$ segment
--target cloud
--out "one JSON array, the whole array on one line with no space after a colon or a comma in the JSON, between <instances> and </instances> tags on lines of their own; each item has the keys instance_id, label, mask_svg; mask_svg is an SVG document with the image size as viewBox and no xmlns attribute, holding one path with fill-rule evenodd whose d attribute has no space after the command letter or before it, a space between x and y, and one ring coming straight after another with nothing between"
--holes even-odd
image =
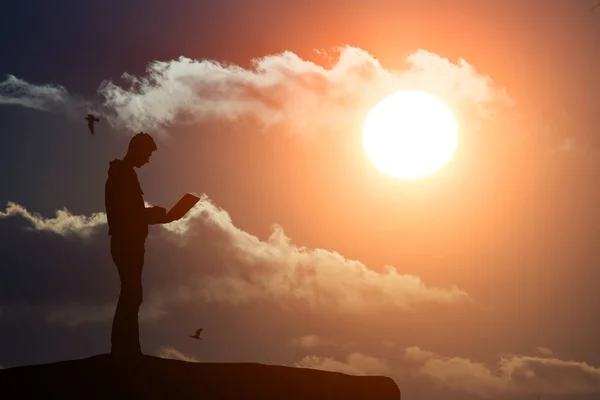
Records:
<instances>
[{"instance_id":1,"label":"cloud","mask_svg":"<svg viewBox=\"0 0 600 400\"><path fill-rule=\"evenodd\" d=\"M467 294L455 287L448 289L427 287L418 276L401 274L393 266L386 266L383 273L375 272L359 261L347 259L338 253L322 249L310 249L292 244L280 226L276 225L266 242L234 226L227 212L216 207L205 194L198 203L177 226L164 226L171 240L177 242L184 235L189 241L200 235L217 251L221 259L221 265L209 274L201 277L195 287L187 287L188 295L196 294L206 301L216 301L237 304L258 300L300 300L314 307L329 307L342 312L360 312L389 307L408 309L413 305L421 302L448 303L462 302L469 299Z\"/></svg>"},{"instance_id":2,"label":"cloud","mask_svg":"<svg viewBox=\"0 0 600 400\"><path fill-rule=\"evenodd\" d=\"M38 308L42 310L46 316L46 322L54 324L60 324L70 328L74 328L84 323L107 323L112 321L116 305L116 302L108 302L106 303L97 305L93 304L86 305L78 304L59 305L49 306L39 306ZM152 298L150 300L143 303L139 313L139 323L156 321L166 316L167 312Z\"/></svg>"},{"instance_id":3,"label":"cloud","mask_svg":"<svg viewBox=\"0 0 600 400\"><path fill-rule=\"evenodd\" d=\"M315 335L306 335L297 338L293 338L291 342L295 345L302 347L309 348L317 347L323 344L323 340L317 336Z\"/></svg>"},{"instance_id":4,"label":"cloud","mask_svg":"<svg viewBox=\"0 0 600 400\"><path fill-rule=\"evenodd\" d=\"M553 355L553 350L547 347L540 346L535 349L543 356L547 356L549 357Z\"/></svg>"},{"instance_id":5,"label":"cloud","mask_svg":"<svg viewBox=\"0 0 600 400\"><path fill-rule=\"evenodd\" d=\"M503 88L496 86L491 78L480 73L464 59L459 59L457 63L453 63L448 59L431 52L420 49L406 58L410 66L406 71L401 72L400 76L407 86L434 92L439 96L457 105L462 104L474 106L483 115L489 114L489 107L501 105L512 105L512 101Z\"/></svg>"},{"instance_id":6,"label":"cloud","mask_svg":"<svg viewBox=\"0 0 600 400\"><path fill-rule=\"evenodd\" d=\"M298 301L311 307L339 312L366 312L390 307L411 310L414 305L425 302L448 304L470 300L467 294L455 287L448 289L427 287L418 276L401 274L393 266L386 266L383 273L374 271L358 261L347 259L338 253L320 249L310 249L292 244L280 226L275 226L269 238L264 241L236 227L227 212L216 207L205 194L195 206L182 220L163 226L162 235L152 236L150 240L164 240L193 252L196 243L200 243L206 251L214 253L218 265L210 267L201 262L193 263L179 281L173 282L171 287L158 286L160 293L154 297L157 305L155 314L157 318L168 304L184 300L196 300L234 304L273 300L283 307L291 301ZM26 219L36 230L83 237L89 236L93 229L106 223L104 213L94 213L90 217L72 215L66 210L58 211L55 218L44 218L10 202L6 212L0 214L1 218L19 216ZM86 321L95 322L108 320L111 305L101 304L91 308L68 305L52 310L49 321L76 325Z\"/></svg>"},{"instance_id":7,"label":"cloud","mask_svg":"<svg viewBox=\"0 0 600 400\"><path fill-rule=\"evenodd\" d=\"M102 323L112 320L115 308L115 303L105 303L107 304L95 305L82 305L76 304L56 306L42 306L45 308L46 320L48 323L61 324L71 328L77 327L84 323Z\"/></svg>"},{"instance_id":8,"label":"cloud","mask_svg":"<svg viewBox=\"0 0 600 400\"><path fill-rule=\"evenodd\" d=\"M322 357L313 355L305 357L295 364L296 367L316 369L325 371L338 372L353 375L389 375L392 371L385 361L380 359L359 353L353 353L346 357L346 361L339 361L332 358Z\"/></svg>"},{"instance_id":9,"label":"cloud","mask_svg":"<svg viewBox=\"0 0 600 400\"><path fill-rule=\"evenodd\" d=\"M408 69L392 70L384 68L377 59L366 51L352 46L346 46L335 50L339 55L336 60L329 58L329 66L320 66L289 51L253 59L249 69L210 60L194 60L183 56L175 60L150 62L145 76L122 75L127 85L122 87L110 81L103 82L98 91L103 100L104 109L110 110L109 119L113 125L131 130L160 130L176 123L192 124L210 118L218 118L235 121L249 117L254 118L266 126L283 125L297 132L309 133L324 127L344 129L357 111L365 112L382 98L400 89L415 88L429 91L447 101L453 108L473 110L483 118L494 105L509 104L510 100L503 89L497 87L489 77L479 73L462 58L456 64L436 54L423 50L418 50L407 57Z\"/></svg>"},{"instance_id":10,"label":"cloud","mask_svg":"<svg viewBox=\"0 0 600 400\"><path fill-rule=\"evenodd\" d=\"M168 346L161 348L155 353L158 357L168 359L172 359L184 361L189 362L200 362L197 358L193 356L188 356L182 353L173 347Z\"/></svg>"},{"instance_id":11,"label":"cloud","mask_svg":"<svg viewBox=\"0 0 600 400\"><path fill-rule=\"evenodd\" d=\"M545 358L516 355L502 357L498 364L497 368L493 369L482 363L459 357L444 357L436 353L423 350L417 347L410 347L405 349L404 360L411 363L416 374L428 378L441 385L452 389L464 391L483 397L531 394L536 393L552 395L567 395L600 393L600 368L594 367L584 362L562 360L554 358Z\"/></svg>"},{"instance_id":12,"label":"cloud","mask_svg":"<svg viewBox=\"0 0 600 400\"><path fill-rule=\"evenodd\" d=\"M45 218L36 213L31 213L21 206L10 201L5 211L0 211L0 219L10 217L20 216L29 222L34 230L52 232L64 236L69 236L74 235L82 237L88 237L93 231L98 226L106 224L106 217L104 213L94 213L90 216L80 216L71 214L67 209L57 210L54 218Z\"/></svg>"},{"instance_id":13,"label":"cloud","mask_svg":"<svg viewBox=\"0 0 600 400\"><path fill-rule=\"evenodd\" d=\"M63 86L50 84L42 85L35 85L9 74L4 81L0 82L0 104L9 105L14 105L41 110L49 110L55 107L59 104L64 104L68 99L68 92Z\"/></svg>"},{"instance_id":14,"label":"cloud","mask_svg":"<svg viewBox=\"0 0 600 400\"><path fill-rule=\"evenodd\" d=\"M0 105L19 106L36 110L52 112L61 112L71 117L81 117L82 112L92 112L96 110L90 102L68 93L67 89L61 85L55 84L45 84L39 85L28 82L13 75L7 75L5 80L0 82Z\"/></svg>"},{"instance_id":15,"label":"cloud","mask_svg":"<svg viewBox=\"0 0 600 400\"><path fill-rule=\"evenodd\" d=\"M508 388L508 382L505 377L498 377L486 366L480 363L474 362L468 359L458 357L450 358L444 358L435 353L423 350L417 347L410 347L405 350L405 360L418 364L417 374L425 376L438 383L450 388L469 392L484 397L497 392Z\"/></svg>"},{"instance_id":16,"label":"cloud","mask_svg":"<svg viewBox=\"0 0 600 400\"><path fill-rule=\"evenodd\" d=\"M292 345L308 349L313 348L326 346L337 347L348 347L356 345L356 343L343 343L338 340L329 339L320 337L316 335L304 335L296 338L292 338L290 342Z\"/></svg>"},{"instance_id":17,"label":"cloud","mask_svg":"<svg viewBox=\"0 0 600 400\"><path fill-rule=\"evenodd\" d=\"M453 62L434 53L421 49L406 57L407 68L401 69L388 69L365 50L350 45L335 49L335 58L320 52L325 58L322 65L306 60L289 51L251 59L249 68L207 60L196 60L185 57L166 61L154 61L148 64L145 76L135 76L124 72L122 86L110 80L103 81L98 88L99 104L93 105L68 94L65 88L59 85L35 85L10 75L0 86L0 104L20 105L41 110L51 110L61 106L64 111L85 107L88 111L98 113L114 127L131 131L150 131L164 134L169 126L179 124L188 125L214 119L236 122L251 119L266 127L277 127L284 131L312 135L324 128L342 130L361 125L366 112L385 96L402 89L419 89L428 91L444 100L455 112L469 114L471 118L469 126L474 126L499 107L511 104L510 97L488 77L478 72L463 59Z\"/></svg>"}]
</instances>

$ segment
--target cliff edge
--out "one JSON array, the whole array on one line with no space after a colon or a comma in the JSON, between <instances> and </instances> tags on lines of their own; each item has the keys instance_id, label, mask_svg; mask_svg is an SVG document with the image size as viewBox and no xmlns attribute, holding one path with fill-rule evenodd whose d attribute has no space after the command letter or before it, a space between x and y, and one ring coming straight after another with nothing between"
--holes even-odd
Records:
<instances>
[{"instance_id":1,"label":"cliff edge","mask_svg":"<svg viewBox=\"0 0 600 400\"><path fill-rule=\"evenodd\" d=\"M54 363L11 368L0 370L0 398L21 398L100 399L117 398L164 399L240 399L315 400L319 399L400 400L400 390L391 378L380 376L353 376L335 372L253 363L196 363L160 358L146 355L135 361L121 362L108 355L99 355L88 358Z\"/></svg>"}]
</instances>

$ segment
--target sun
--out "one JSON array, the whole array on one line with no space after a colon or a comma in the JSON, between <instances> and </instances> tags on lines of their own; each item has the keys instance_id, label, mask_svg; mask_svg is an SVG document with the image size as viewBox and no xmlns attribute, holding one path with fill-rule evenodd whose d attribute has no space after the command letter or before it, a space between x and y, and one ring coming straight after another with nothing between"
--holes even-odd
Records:
<instances>
[{"instance_id":1,"label":"sun","mask_svg":"<svg viewBox=\"0 0 600 400\"><path fill-rule=\"evenodd\" d=\"M397 92L387 97L380 102L368 113L363 128L363 144L368 158L379 170L389 175L400 178L413 179L432 174L444 166L452 157L457 145L457 123L448 107L439 99L423 91L407 90Z\"/></svg>"}]
</instances>

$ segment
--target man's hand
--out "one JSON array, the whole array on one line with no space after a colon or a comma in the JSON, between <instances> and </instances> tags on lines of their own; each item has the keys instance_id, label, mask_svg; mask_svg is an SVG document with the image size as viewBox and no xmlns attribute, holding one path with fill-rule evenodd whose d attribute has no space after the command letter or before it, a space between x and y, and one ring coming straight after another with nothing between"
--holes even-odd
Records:
<instances>
[{"instance_id":1,"label":"man's hand","mask_svg":"<svg viewBox=\"0 0 600 400\"><path fill-rule=\"evenodd\" d=\"M165 222L163 223L170 223L178 219L174 218L166 218Z\"/></svg>"},{"instance_id":2,"label":"man's hand","mask_svg":"<svg viewBox=\"0 0 600 400\"><path fill-rule=\"evenodd\" d=\"M146 208L146 212L148 224L160 224L169 222L171 221L167 221L167 212L165 208L157 206L153 206L155 207Z\"/></svg>"}]
</instances>

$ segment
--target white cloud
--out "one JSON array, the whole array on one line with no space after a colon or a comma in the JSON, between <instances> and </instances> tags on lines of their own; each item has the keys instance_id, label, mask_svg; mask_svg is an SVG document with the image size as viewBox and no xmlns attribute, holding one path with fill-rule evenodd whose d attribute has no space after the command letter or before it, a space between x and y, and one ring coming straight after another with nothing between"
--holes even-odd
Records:
<instances>
[{"instance_id":1,"label":"white cloud","mask_svg":"<svg viewBox=\"0 0 600 400\"><path fill-rule=\"evenodd\" d=\"M418 276L401 274L393 266L386 266L383 273L375 272L359 261L347 259L338 253L322 249L310 249L292 244L281 227L275 226L269 238L264 241L234 226L227 212L216 207L204 194L198 203L182 220L161 226L166 238L182 246L200 233L208 234L208 239L203 240L203 245L218 253L221 265L212 274L203 274L201 262L196 267L200 270L191 278L179 283L179 287L170 295L166 290L159 298L163 303L157 303L156 309L161 310L165 302L186 299L197 299L238 304L259 300L274 300L283 306L282 300L299 300L313 307L327 307L339 312L362 312L391 307L409 310L416 304L423 302L452 303L471 300L467 294L455 287L448 289L427 287ZM19 215L30 221L34 229L53 232L63 235L89 236L93 228L107 223L105 213L94 213L90 217L72 215L66 210L58 211L55 218L44 218L10 202L7 210L0 214L0 218ZM100 305L88 313L86 307L73 306L61 307L51 314L50 321L77 324L90 318L94 321L107 320L109 305Z\"/></svg>"},{"instance_id":2,"label":"white cloud","mask_svg":"<svg viewBox=\"0 0 600 400\"><path fill-rule=\"evenodd\" d=\"M446 387L464 391L484 397L531 394L536 393L554 395L567 395L600 393L600 368L594 367L584 362L562 360L554 358L545 358L516 355L507 356L502 358L494 369L482 363L459 357L444 357L436 353L423 350L417 347L410 347L405 350L404 359L413 365L413 370L418 375L426 377Z\"/></svg>"},{"instance_id":3,"label":"white cloud","mask_svg":"<svg viewBox=\"0 0 600 400\"><path fill-rule=\"evenodd\" d=\"M349 343L341 342L338 340L329 339L320 337L316 335L304 335L299 337L291 339L291 344L300 347L307 348L307 349L326 346L337 347L349 347L354 345L357 343Z\"/></svg>"},{"instance_id":4,"label":"white cloud","mask_svg":"<svg viewBox=\"0 0 600 400\"><path fill-rule=\"evenodd\" d=\"M407 83L415 87L433 91L445 98L450 98L459 103L469 103L481 106L484 113L485 106L494 104L499 101L512 103L503 88L496 87L492 79L488 76L478 73L475 68L463 59L459 59L457 63L453 63L448 59L431 52L420 49L406 58L411 67L400 75Z\"/></svg>"},{"instance_id":5,"label":"white cloud","mask_svg":"<svg viewBox=\"0 0 600 400\"><path fill-rule=\"evenodd\" d=\"M200 362L197 358L193 356L189 356L182 353L178 350L172 347L168 346L159 349L156 353L158 357L166 359L172 359L184 361L189 362Z\"/></svg>"},{"instance_id":6,"label":"white cloud","mask_svg":"<svg viewBox=\"0 0 600 400\"><path fill-rule=\"evenodd\" d=\"M488 367L480 363L474 362L468 359L458 357L450 358L444 358L432 352L422 350L417 347L413 347L405 349L405 360L419 364L417 371L418 375L426 376L436 382L448 387L469 392L484 397L496 394L500 391L508 388L508 383L505 377L496 376Z\"/></svg>"},{"instance_id":7,"label":"white cloud","mask_svg":"<svg viewBox=\"0 0 600 400\"><path fill-rule=\"evenodd\" d=\"M352 375L389 375L392 371L386 361L373 357L359 353L352 353L347 357L345 361L339 361L332 358L325 357L321 357L313 355L305 357L295 364L296 367L316 369L325 371L336 372Z\"/></svg>"},{"instance_id":8,"label":"white cloud","mask_svg":"<svg viewBox=\"0 0 600 400\"><path fill-rule=\"evenodd\" d=\"M377 59L366 51L352 46L336 49L339 53L337 60L330 59L331 66L325 67L303 59L289 51L253 59L249 70L236 65L226 65L210 60L194 60L184 57L174 60L153 62L148 65L146 76L123 75L128 87L121 87L111 81L104 81L98 92L103 97L109 120L115 126L135 131L143 130L158 131L177 123L194 123L209 118L220 118L236 121L242 118L253 117L265 125L284 125L292 131L309 134L322 127L344 129L383 97L403 88L415 88L429 91L443 99L458 112L464 111L483 118L496 106L511 103L503 89L497 87L489 77L479 73L463 59L454 63L436 54L421 49L407 57L408 69L392 70L384 68Z\"/></svg>"},{"instance_id":9,"label":"white cloud","mask_svg":"<svg viewBox=\"0 0 600 400\"><path fill-rule=\"evenodd\" d=\"M543 356L549 356L547 357L553 356L553 352L551 348L540 346L535 349Z\"/></svg>"},{"instance_id":10,"label":"white cloud","mask_svg":"<svg viewBox=\"0 0 600 400\"><path fill-rule=\"evenodd\" d=\"M17 106L43 111L62 113L71 118L82 119L84 114L91 112L98 113L97 109L90 102L72 94L69 94L64 86L56 84L45 84L39 85L28 82L13 75L8 75L5 80L0 82L0 105Z\"/></svg>"},{"instance_id":11,"label":"white cloud","mask_svg":"<svg viewBox=\"0 0 600 400\"><path fill-rule=\"evenodd\" d=\"M52 232L64 236L75 235L83 237L88 237L93 231L95 227L106 224L106 217L104 213L93 213L91 216L73 215L67 209L57 210L54 218L45 218L36 213L31 213L21 206L10 201L5 211L0 211L0 219L8 217L20 216L25 219L32 225L34 230Z\"/></svg>"},{"instance_id":12,"label":"white cloud","mask_svg":"<svg viewBox=\"0 0 600 400\"><path fill-rule=\"evenodd\" d=\"M35 85L9 74L4 81L0 82L0 104L11 105L15 105L42 110L49 110L57 105L67 102L69 96L67 91L63 86L50 84L42 85Z\"/></svg>"},{"instance_id":13,"label":"white cloud","mask_svg":"<svg viewBox=\"0 0 600 400\"><path fill-rule=\"evenodd\" d=\"M499 106L512 104L503 89L496 86L490 77L479 73L462 58L455 63L432 52L419 50L406 57L407 69L387 69L372 55L360 48L345 46L335 50L337 58L329 57L327 65L323 66L304 59L289 51L253 59L249 69L210 60L194 60L183 56L174 60L150 62L145 76L134 76L124 72L125 87L108 80L103 82L97 90L103 103L95 106L68 93L63 86L50 84L36 85L10 75L0 85L0 104L15 105L48 111L59 110L80 117L83 112L95 112L114 127L134 131L150 131L161 134L173 124L191 124L214 118L235 121L253 118L267 127L277 126L285 131L313 135L323 128L346 130L360 125L365 114L378 100L400 89L420 89L428 91L444 100L455 112L469 114L471 127L476 126Z\"/></svg>"},{"instance_id":14,"label":"white cloud","mask_svg":"<svg viewBox=\"0 0 600 400\"><path fill-rule=\"evenodd\" d=\"M318 337L319 336L313 335L305 335L300 337L292 339L292 344L302 347L309 348L317 347L323 344L323 340Z\"/></svg>"},{"instance_id":15,"label":"white cloud","mask_svg":"<svg viewBox=\"0 0 600 400\"><path fill-rule=\"evenodd\" d=\"M269 238L264 241L234 226L227 212L216 207L205 194L183 221L165 226L171 240L179 241L183 234L189 240L202 231L210 239L210 245L219 252L223 264L209 276L201 276L195 286L186 288L188 295L197 295L207 301L217 301L235 304L264 299L287 300L300 300L314 307L329 307L342 312L366 311L388 307L408 309L419 302L451 303L469 300L469 295L455 287L448 289L427 287L418 276L401 274L393 266L386 266L384 273L375 272L358 261L347 259L338 253L322 249L310 249L292 244L280 226L275 226Z\"/></svg>"}]
</instances>

